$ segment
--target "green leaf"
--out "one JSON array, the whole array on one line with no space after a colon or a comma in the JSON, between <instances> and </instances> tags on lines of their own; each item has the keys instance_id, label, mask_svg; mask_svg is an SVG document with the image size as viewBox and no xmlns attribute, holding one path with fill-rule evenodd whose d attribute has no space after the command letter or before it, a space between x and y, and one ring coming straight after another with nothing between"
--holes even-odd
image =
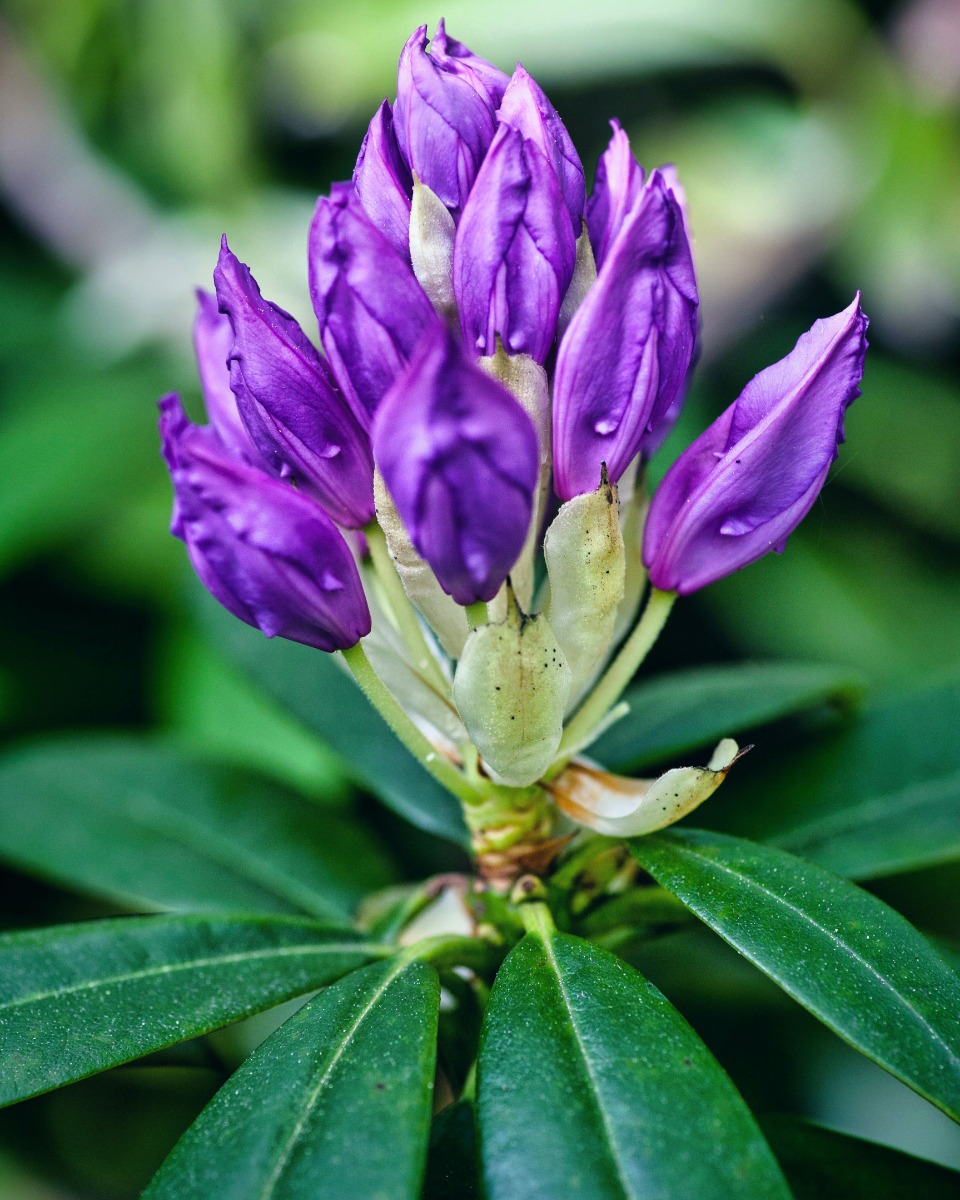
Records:
<instances>
[{"instance_id":1,"label":"green leaf","mask_svg":"<svg viewBox=\"0 0 960 1200\"><path fill-rule=\"evenodd\" d=\"M945 682L881 699L866 707L854 725L753 770L725 795L724 804L708 817L726 831L762 839L850 878L870 878L960 858L960 680L955 676Z\"/></svg>"},{"instance_id":2,"label":"green leaf","mask_svg":"<svg viewBox=\"0 0 960 1200\"><path fill-rule=\"evenodd\" d=\"M362 830L279 788L201 765L172 747L128 737L41 742L12 753L0 762L0 857L49 879L138 908L247 912L302 912L325 918L343 916L369 887L382 887L394 880L383 851Z\"/></svg>"},{"instance_id":3,"label":"green leaf","mask_svg":"<svg viewBox=\"0 0 960 1200\"><path fill-rule=\"evenodd\" d=\"M225 611L206 595L197 603L218 649L252 676L266 691L309 726L342 757L353 779L422 830L464 845L469 841L458 803L421 766L400 743L335 657L281 638L269 639Z\"/></svg>"},{"instance_id":4,"label":"green leaf","mask_svg":"<svg viewBox=\"0 0 960 1200\"><path fill-rule=\"evenodd\" d=\"M528 934L508 956L493 986L480 1052L477 1102L484 1178L488 1200L552 1200L564 1196L588 1196L592 1200L745 1196L786 1200L790 1195L767 1145L737 1091L693 1030L650 983L612 954L572 936Z\"/></svg>"},{"instance_id":5,"label":"green leaf","mask_svg":"<svg viewBox=\"0 0 960 1200\"><path fill-rule=\"evenodd\" d=\"M679 897L692 911L838 1035L956 1119L960 1119L960 979L906 920L873 896L826 871L776 849L717 834L695 830L676 830L631 842L634 858L663 886Z\"/></svg>"},{"instance_id":6,"label":"green leaf","mask_svg":"<svg viewBox=\"0 0 960 1200\"><path fill-rule=\"evenodd\" d=\"M443 1109L435 1118L432 1125L423 1195L423 1200L477 1200L480 1195L477 1166L474 1105L468 1100L460 1100Z\"/></svg>"},{"instance_id":7,"label":"green leaf","mask_svg":"<svg viewBox=\"0 0 960 1200\"><path fill-rule=\"evenodd\" d=\"M773 662L688 670L644 682L629 689L623 697L630 705L630 712L613 725L590 749L590 755L614 771L632 771L650 766L749 729L822 704L850 705L860 698L863 684L847 669L811 664Z\"/></svg>"},{"instance_id":8,"label":"green leaf","mask_svg":"<svg viewBox=\"0 0 960 1200\"><path fill-rule=\"evenodd\" d=\"M778 1117L764 1121L763 1128L787 1176L796 1200L916 1200L955 1200L960 1193L960 1173L887 1147L793 1118Z\"/></svg>"},{"instance_id":9,"label":"green leaf","mask_svg":"<svg viewBox=\"0 0 960 1200\"><path fill-rule=\"evenodd\" d=\"M314 989L369 961L378 952L347 931L328 928L304 918L160 916L115 919L0 936L0 1105L46 1091L206 1032Z\"/></svg>"},{"instance_id":10,"label":"green leaf","mask_svg":"<svg viewBox=\"0 0 960 1200\"><path fill-rule=\"evenodd\" d=\"M429 1132L440 986L433 968L421 962L396 960L357 971L317 997L268 1038L218 1094L179 1142L144 1194L145 1200L248 1200L253 1197L295 1200L412 1200L419 1196Z\"/></svg>"}]
</instances>

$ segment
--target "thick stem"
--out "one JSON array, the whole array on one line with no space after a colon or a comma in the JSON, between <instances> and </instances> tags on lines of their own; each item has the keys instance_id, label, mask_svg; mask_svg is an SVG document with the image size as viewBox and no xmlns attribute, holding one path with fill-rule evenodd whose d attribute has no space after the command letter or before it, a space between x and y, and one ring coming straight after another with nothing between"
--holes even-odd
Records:
<instances>
[{"instance_id":1,"label":"thick stem","mask_svg":"<svg viewBox=\"0 0 960 1200\"><path fill-rule=\"evenodd\" d=\"M553 778L563 769L610 708L615 704L662 631L676 597L675 593L653 589L640 620L607 670L566 728L561 742L558 759L551 769L548 777Z\"/></svg>"},{"instance_id":2,"label":"thick stem","mask_svg":"<svg viewBox=\"0 0 960 1200\"><path fill-rule=\"evenodd\" d=\"M456 767L440 754L413 722L402 707L372 669L361 642L343 651L343 658L366 696L405 747L438 782L466 805L476 805L482 798Z\"/></svg>"}]
</instances>

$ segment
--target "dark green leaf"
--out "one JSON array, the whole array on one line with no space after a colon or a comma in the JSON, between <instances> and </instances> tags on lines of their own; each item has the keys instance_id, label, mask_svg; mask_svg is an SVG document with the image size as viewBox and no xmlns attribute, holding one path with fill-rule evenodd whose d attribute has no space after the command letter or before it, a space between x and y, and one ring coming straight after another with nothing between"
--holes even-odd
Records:
<instances>
[{"instance_id":1,"label":"dark green leaf","mask_svg":"<svg viewBox=\"0 0 960 1200\"><path fill-rule=\"evenodd\" d=\"M145 1200L266 1200L414 1200L419 1195L428 1140L440 985L431 966L394 960L358 971L322 993L268 1038L212 1101L174 1149L145 1194Z\"/></svg>"},{"instance_id":2,"label":"dark green leaf","mask_svg":"<svg viewBox=\"0 0 960 1200\"><path fill-rule=\"evenodd\" d=\"M547 1200L576 1195L596 1200L751 1197L787 1200L789 1192L765 1142L737 1091L694 1032L654 987L614 955L570 935L529 935L511 952L494 983L481 1046L478 1079L478 1115L484 1179L489 1200Z\"/></svg>"},{"instance_id":3,"label":"dark green leaf","mask_svg":"<svg viewBox=\"0 0 960 1200\"><path fill-rule=\"evenodd\" d=\"M355 781L376 795L421 830L466 845L468 837L458 803L420 765L399 742L334 656L279 638L269 639L230 615L206 595L198 604L219 650L249 673L266 691L298 717L341 756Z\"/></svg>"},{"instance_id":4,"label":"dark green leaf","mask_svg":"<svg viewBox=\"0 0 960 1200\"><path fill-rule=\"evenodd\" d=\"M918 1159L896 1150L796 1119L774 1118L763 1122L764 1130L787 1176L796 1200L955 1200L960 1194L960 1174L947 1168Z\"/></svg>"},{"instance_id":5,"label":"dark green leaf","mask_svg":"<svg viewBox=\"0 0 960 1200\"><path fill-rule=\"evenodd\" d=\"M590 755L614 771L635 771L715 742L722 738L825 703L849 705L859 699L863 686L848 669L820 665L776 662L687 670L636 685L623 695L631 710L590 747Z\"/></svg>"},{"instance_id":6,"label":"dark green leaf","mask_svg":"<svg viewBox=\"0 0 960 1200\"><path fill-rule=\"evenodd\" d=\"M366 887L382 887L393 879L384 854L363 831L276 786L263 784L199 764L172 747L133 739L101 738L40 743L12 753L0 763L0 857L47 878L136 907L253 912L303 912L322 917L341 917L358 900Z\"/></svg>"},{"instance_id":7,"label":"dark green leaf","mask_svg":"<svg viewBox=\"0 0 960 1200\"><path fill-rule=\"evenodd\" d=\"M434 1120L431 1132L423 1200L476 1200L480 1195L476 1153L474 1106L470 1101L461 1100L442 1110Z\"/></svg>"},{"instance_id":8,"label":"dark green leaf","mask_svg":"<svg viewBox=\"0 0 960 1200\"><path fill-rule=\"evenodd\" d=\"M695 830L678 830L632 841L632 851L638 862L705 922L842 1038L954 1117L960 1120L960 979L906 920L873 896L822 869L780 851L726 836Z\"/></svg>"},{"instance_id":9,"label":"dark green leaf","mask_svg":"<svg viewBox=\"0 0 960 1200\"><path fill-rule=\"evenodd\" d=\"M869 878L960 858L960 681L955 676L947 682L876 702L865 709L853 726L764 765L724 794L724 804L705 814L730 832L763 839L851 878Z\"/></svg>"},{"instance_id":10,"label":"dark green leaf","mask_svg":"<svg viewBox=\"0 0 960 1200\"><path fill-rule=\"evenodd\" d=\"M0 1103L10 1103L70 1082L203 1033L316 988L369 961L375 952L350 933L297 918L161 916L117 919L0 936Z\"/></svg>"}]
</instances>

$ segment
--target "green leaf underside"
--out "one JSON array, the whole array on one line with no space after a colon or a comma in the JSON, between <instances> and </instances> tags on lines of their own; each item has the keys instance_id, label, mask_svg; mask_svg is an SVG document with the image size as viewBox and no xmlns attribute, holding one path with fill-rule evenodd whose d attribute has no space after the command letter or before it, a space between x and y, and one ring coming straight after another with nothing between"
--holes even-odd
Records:
<instances>
[{"instance_id":1,"label":"green leaf underside","mask_svg":"<svg viewBox=\"0 0 960 1200\"><path fill-rule=\"evenodd\" d=\"M828 872L778 850L718 834L695 830L677 830L632 842L634 858L661 884L676 895L702 920L842 1038L952 1116L960 1120L960 979L907 921L876 898Z\"/></svg>"},{"instance_id":2,"label":"green leaf underside","mask_svg":"<svg viewBox=\"0 0 960 1200\"><path fill-rule=\"evenodd\" d=\"M240 779L227 771L206 767L170 746L130 738L48 741L14 752L0 762L0 857L47 878L136 908L203 911L304 913L324 919L341 919L367 887L382 887L393 879L381 849L359 829L275 785Z\"/></svg>"},{"instance_id":3,"label":"green leaf underside","mask_svg":"<svg viewBox=\"0 0 960 1200\"><path fill-rule=\"evenodd\" d=\"M759 838L851 878L866 879L958 859L960 856L960 678L878 701L866 708L851 727L768 763L725 795L724 804L709 815L709 822L728 832Z\"/></svg>"},{"instance_id":4,"label":"green leaf underside","mask_svg":"<svg viewBox=\"0 0 960 1200\"><path fill-rule=\"evenodd\" d=\"M424 770L402 745L333 656L280 638L269 639L226 612L207 596L197 601L204 621L219 648L282 705L301 720L339 754L354 780L420 829L465 846L469 839L457 801Z\"/></svg>"},{"instance_id":5,"label":"green leaf underside","mask_svg":"<svg viewBox=\"0 0 960 1200\"><path fill-rule=\"evenodd\" d=\"M431 966L394 960L357 971L314 998L263 1043L215 1097L176 1146L145 1193L145 1200L409 1200L419 1196L429 1135L440 984Z\"/></svg>"},{"instance_id":6,"label":"green leaf underside","mask_svg":"<svg viewBox=\"0 0 960 1200\"><path fill-rule=\"evenodd\" d=\"M763 1128L789 1180L795 1200L955 1200L960 1194L960 1173L893 1149L796 1119L779 1117L763 1121Z\"/></svg>"},{"instance_id":7,"label":"green leaf underside","mask_svg":"<svg viewBox=\"0 0 960 1200\"><path fill-rule=\"evenodd\" d=\"M862 694L862 683L848 669L815 664L773 663L698 668L653 679L628 689L624 696L631 710L590 747L590 755L613 771L631 771L646 768L738 733L826 703L852 704Z\"/></svg>"},{"instance_id":8,"label":"green leaf underside","mask_svg":"<svg viewBox=\"0 0 960 1200\"><path fill-rule=\"evenodd\" d=\"M735 1196L788 1200L790 1195L768 1146L732 1083L691 1028L652 985L615 956L580 939L558 933L546 940L531 933L510 953L494 984L481 1045L478 1079L478 1116L484 1179L489 1200L554 1200L558 1197L589 1196L591 1200L669 1200L691 1197L713 1200Z\"/></svg>"},{"instance_id":9,"label":"green leaf underside","mask_svg":"<svg viewBox=\"0 0 960 1200\"><path fill-rule=\"evenodd\" d=\"M282 917L159 916L122 918L0 936L0 1104L11 1103L79 1079L209 1031L319 987L364 964L378 952L345 930L325 928L310 920Z\"/></svg>"}]
</instances>

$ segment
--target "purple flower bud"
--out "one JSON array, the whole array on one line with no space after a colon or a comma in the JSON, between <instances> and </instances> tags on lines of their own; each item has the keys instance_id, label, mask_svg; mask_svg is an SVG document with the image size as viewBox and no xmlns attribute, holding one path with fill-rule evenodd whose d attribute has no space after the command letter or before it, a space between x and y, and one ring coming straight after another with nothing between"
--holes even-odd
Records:
<instances>
[{"instance_id":1,"label":"purple flower bud","mask_svg":"<svg viewBox=\"0 0 960 1200\"><path fill-rule=\"evenodd\" d=\"M375 420L373 437L376 462L418 554L429 563L444 590L460 605L492 600L518 558L530 527L539 467L539 447L533 424L513 396L468 359L456 333L439 324L423 343L408 368L384 400Z\"/></svg>"},{"instance_id":2,"label":"purple flower bud","mask_svg":"<svg viewBox=\"0 0 960 1200\"><path fill-rule=\"evenodd\" d=\"M228 360L235 339L229 318L219 312L216 297L198 287L196 291L198 309L193 328L193 341L206 412L209 420L223 444L236 458L254 465L262 465L262 459L240 416L230 382L230 369Z\"/></svg>"},{"instance_id":3,"label":"purple flower bud","mask_svg":"<svg viewBox=\"0 0 960 1200\"><path fill-rule=\"evenodd\" d=\"M645 529L643 556L653 585L662 590L689 594L755 561L771 550L782 551L787 538L814 504L842 439L844 411L859 395L866 345L867 319L860 307L859 292L849 307L833 317L815 322L788 356L755 376L738 398L675 462L653 497Z\"/></svg>"},{"instance_id":4,"label":"purple flower bud","mask_svg":"<svg viewBox=\"0 0 960 1200\"><path fill-rule=\"evenodd\" d=\"M371 121L363 142L353 174L353 181L357 198L374 225L381 231L404 258L409 258L409 229L411 205L412 183L410 172L401 155L394 131L393 115L389 104L385 99Z\"/></svg>"},{"instance_id":5,"label":"purple flower bud","mask_svg":"<svg viewBox=\"0 0 960 1200\"><path fill-rule=\"evenodd\" d=\"M186 543L192 564L205 587L233 614L271 636L280 636L330 652L352 646L371 629L370 615L355 562L343 537L320 506L291 487L232 459L209 428L190 424L177 396L166 396L159 402L163 453L170 468L176 498L172 532Z\"/></svg>"},{"instance_id":6,"label":"purple flower bud","mask_svg":"<svg viewBox=\"0 0 960 1200\"><path fill-rule=\"evenodd\" d=\"M438 64L463 78L480 93L487 96L493 109L498 109L510 78L497 67L472 52L469 48L446 33L444 20L440 19L435 36L431 44L431 55Z\"/></svg>"},{"instance_id":7,"label":"purple flower bud","mask_svg":"<svg viewBox=\"0 0 960 1200\"><path fill-rule=\"evenodd\" d=\"M464 205L484 156L496 132L495 109L483 75L477 76L468 59L449 54L450 42L446 41L448 58L435 57L427 52L426 26L421 26L407 41L399 59L397 96L394 112L397 136L403 154L412 171L453 211Z\"/></svg>"},{"instance_id":8,"label":"purple flower bud","mask_svg":"<svg viewBox=\"0 0 960 1200\"><path fill-rule=\"evenodd\" d=\"M639 199L644 182L644 171L632 154L628 138L617 120L611 120L610 124L613 131L609 144L598 163L593 190L586 206L586 217L591 244L598 270L602 265L610 246Z\"/></svg>"},{"instance_id":9,"label":"purple flower bud","mask_svg":"<svg viewBox=\"0 0 960 1200\"><path fill-rule=\"evenodd\" d=\"M309 277L311 294L320 329L322 345L340 383L354 408L372 414L426 331L439 323L432 306L407 262L363 212L348 185L318 200L309 236Z\"/></svg>"},{"instance_id":10,"label":"purple flower bud","mask_svg":"<svg viewBox=\"0 0 960 1200\"><path fill-rule=\"evenodd\" d=\"M360 527L374 518L373 469L366 412L360 408L358 417L337 389L328 366L291 316L277 306L264 300L248 268L231 253L224 238L214 278L220 307L231 323L235 337L230 357L230 381L242 419L267 464L281 477L290 478L317 498L336 521L347 527Z\"/></svg>"},{"instance_id":11,"label":"purple flower bud","mask_svg":"<svg viewBox=\"0 0 960 1200\"><path fill-rule=\"evenodd\" d=\"M519 131L523 137L536 143L553 166L558 178L563 199L571 218L571 224L575 240L580 235L585 201L585 183L583 167L570 137L559 115L542 90L522 66L518 65L503 97L498 114L498 122Z\"/></svg>"},{"instance_id":12,"label":"purple flower bud","mask_svg":"<svg viewBox=\"0 0 960 1200\"><path fill-rule=\"evenodd\" d=\"M461 217L454 248L454 286L464 338L483 357L495 354L497 334L509 354L527 353L542 364L555 341L559 310L574 270L576 243L554 168L538 145L507 125L501 126L487 155Z\"/></svg>"},{"instance_id":13,"label":"purple flower bud","mask_svg":"<svg viewBox=\"0 0 960 1200\"><path fill-rule=\"evenodd\" d=\"M611 480L616 483L647 441L662 440L664 423L675 419L677 398L685 382L695 346L698 297L691 254L680 209L658 172L654 172L610 247L596 281L570 323L559 350L554 387L554 464L556 493L564 500L595 490L603 461Z\"/></svg>"}]
</instances>

